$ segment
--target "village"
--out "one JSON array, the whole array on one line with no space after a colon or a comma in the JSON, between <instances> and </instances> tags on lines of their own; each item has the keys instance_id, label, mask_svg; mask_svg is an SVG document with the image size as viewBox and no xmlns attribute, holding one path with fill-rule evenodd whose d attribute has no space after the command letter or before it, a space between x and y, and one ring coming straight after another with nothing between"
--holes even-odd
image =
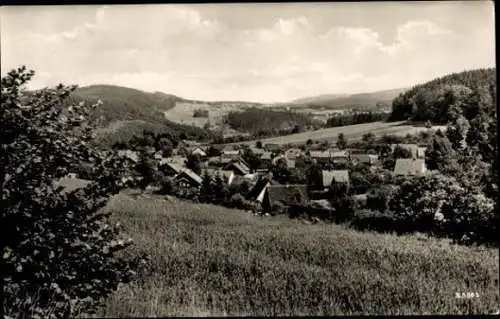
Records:
<instances>
[{"instance_id":1,"label":"village","mask_svg":"<svg viewBox=\"0 0 500 319\"><path fill-rule=\"evenodd\" d=\"M159 172L173 181L180 194L203 192L202 185L205 177L209 177L213 183L219 177L226 187L243 188L245 201L250 204L248 210L257 215L272 215L286 212L291 213L294 208L301 207L312 214L314 210L317 215L332 214L335 210L332 206L332 186L356 190L352 193L354 201L366 203L368 192L377 191L378 184L370 182L359 190L356 180L352 181L352 173L378 175L382 180L384 176L399 177L423 176L429 172L426 166L425 157L426 148L415 144L390 144L377 152L372 149L328 147L328 143L316 143L316 145L296 145L262 144L258 141L255 146L250 147L243 145L210 145L184 139L168 158L150 148L148 155L153 158ZM130 150L119 150L119 154L130 159L134 163L138 164L140 160L138 152ZM306 178L292 178L301 172L306 174L311 165L316 169L316 181ZM160 192L161 186L154 182L146 187L146 192ZM199 162L197 172L190 168L188 157ZM286 176L278 177L279 169L284 170ZM254 161L244 160L250 156ZM213 203L223 205L214 199Z\"/></svg>"}]
</instances>

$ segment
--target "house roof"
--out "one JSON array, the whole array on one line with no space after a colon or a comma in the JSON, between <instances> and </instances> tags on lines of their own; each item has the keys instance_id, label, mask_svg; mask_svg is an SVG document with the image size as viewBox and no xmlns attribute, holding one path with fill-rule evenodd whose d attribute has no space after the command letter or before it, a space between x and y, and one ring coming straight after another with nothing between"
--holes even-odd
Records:
<instances>
[{"instance_id":1,"label":"house roof","mask_svg":"<svg viewBox=\"0 0 500 319\"><path fill-rule=\"evenodd\" d=\"M329 187L332 183L334 181L337 183L348 183L350 182L348 170L324 170L323 169L322 174L323 187Z\"/></svg>"},{"instance_id":2,"label":"house roof","mask_svg":"<svg viewBox=\"0 0 500 319\"><path fill-rule=\"evenodd\" d=\"M185 177L186 177L194 182L199 185L202 183L202 177L201 177L190 169L185 169L175 177L178 179Z\"/></svg>"},{"instance_id":3,"label":"house roof","mask_svg":"<svg viewBox=\"0 0 500 319\"><path fill-rule=\"evenodd\" d=\"M278 185L279 183L268 176L261 176L256 182L255 184L249 192L249 198L254 199L261 193L263 189L267 184L268 182L272 185Z\"/></svg>"},{"instance_id":4,"label":"house roof","mask_svg":"<svg viewBox=\"0 0 500 319\"><path fill-rule=\"evenodd\" d=\"M355 159L360 162L367 163L371 163L378 160L378 156L379 155L359 153L361 154L352 154L350 158Z\"/></svg>"},{"instance_id":5,"label":"house roof","mask_svg":"<svg viewBox=\"0 0 500 319\"><path fill-rule=\"evenodd\" d=\"M162 166L166 166L170 168L176 173L180 173L183 169L184 168L176 163L166 162L160 165Z\"/></svg>"},{"instance_id":6,"label":"house roof","mask_svg":"<svg viewBox=\"0 0 500 319\"><path fill-rule=\"evenodd\" d=\"M329 151L310 151L310 157L315 158L330 158L331 155Z\"/></svg>"},{"instance_id":7,"label":"house roof","mask_svg":"<svg viewBox=\"0 0 500 319\"><path fill-rule=\"evenodd\" d=\"M208 163L211 164L227 164L233 161L231 160L233 159L229 158L216 156L217 157L213 157L209 158Z\"/></svg>"},{"instance_id":8,"label":"house roof","mask_svg":"<svg viewBox=\"0 0 500 319\"><path fill-rule=\"evenodd\" d=\"M240 162L232 162L228 167L232 166L238 170L238 171L244 175L248 174L250 171L250 169L244 164Z\"/></svg>"},{"instance_id":9,"label":"house roof","mask_svg":"<svg viewBox=\"0 0 500 319\"><path fill-rule=\"evenodd\" d=\"M394 173L397 175L412 175L421 174L425 173L426 168L424 159L418 159L412 158L414 159L397 159L395 164Z\"/></svg>"},{"instance_id":10,"label":"house roof","mask_svg":"<svg viewBox=\"0 0 500 319\"><path fill-rule=\"evenodd\" d=\"M223 155L239 155L240 151L239 153L239 150L226 150L225 148L222 152Z\"/></svg>"},{"instance_id":11,"label":"house roof","mask_svg":"<svg viewBox=\"0 0 500 319\"><path fill-rule=\"evenodd\" d=\"M202 156L206 156L207 155L206 152L201 149L201 148L198 147L196 148L190 153L194 154L198 154Z\"/></svg>"},{"instance_id":12,"label":"house roof","mask_svg":"<svg viewBox=\"0 0 500 319\"><path fill-rule=\"evenodd\" d=\"M251 150L253 154L259 155L264 153L267 152L263 149L259 148L250 148L250 150Z\"/></svg>"},{"instance_id":13,"label":"house roof","mask_svg":"<svg viewBox=\"0 0 500 319\"><path fill-rule=\"evenodd\" d=\"M331 156L334 157L348 157L348 152L344 150L340 150L342 151L336 151L331 153Z\"/></svg>"},{"instance_id":14,"label":"house roof","mask_svg":"<svg viewBox=\"0 0 500 319\"><path fill-rule=\"evenodd\" d=\"M268 150L269 151L274 151L279 150L281 149L281 145L273 143L269 143L264 145L264 149Z\"/></svg>"},{"instance_id":15,"label":"house roof","mask_svg":"<svg viewBox=\"0 0 500 319\"><path fill-rule=\"evenodd\" d=\"M283 204L287 205L294 202L298 200L302 204L308 201L307 189L307 185L270 185L267 189L269 201L271 205L272 205L278 202L282 202ZM295 196L300 195L300 200Z\"/></svg>"}]
</instances>

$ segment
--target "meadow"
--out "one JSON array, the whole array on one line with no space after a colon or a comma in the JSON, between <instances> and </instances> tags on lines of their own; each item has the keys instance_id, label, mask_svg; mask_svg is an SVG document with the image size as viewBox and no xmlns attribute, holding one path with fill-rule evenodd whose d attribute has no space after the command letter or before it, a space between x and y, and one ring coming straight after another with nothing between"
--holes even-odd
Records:
<instances>
[{"instance_id":1,"label":"meadow","mask_svg":"<svg viewBox=\"0 0 500 319\"><path fill-rule=\"evenodd\" d=\"M414 135L421 131L427 130L427 128L405 124L405 121L400 121L398 122L376 122L328 128L321 129L300 133L285 135L271 138L261 139L262 143L284 144L295 143L303 143L310 139L314 141L324 140L331 141L336 141L339 133L343 133L347 139L352 140L361 139L363 135L370 132L378 137L386 134L390 135L405 136L408 134ZM240 143L232 143L235 144L246 144L251 145L255 144L256 140L254 141L248 141ZM445 129L445 127L436 126L432 129Z\"/></svg>"},{"instance_id":2,"label":"meadow","mask_svg":"<svg viewBox=\"0 0 500 319\"><path fill-rule=\"evenodd\" d=\"M112 218L122 224L126 233L133 237L135 244L128 253L147 253L150 257L139 273L138 279L132 283L120 286L117 292L109 298L98 317L259 315L264 316L287 315L347 315L360 314L397 315L420 314L479 314L496 312L500 303L498 250L451 245L446 241L416 235L399 237L394 235L358 232L336 224L309 224L283 216L271 217L259 217L245 212L212 205L196 204L176 199L151 195L146 198L121 193L111 199L106 208L113 211ZM456 298L456 293L477 292L478 297L467 299Z\"/></svg>"}]
</instances>

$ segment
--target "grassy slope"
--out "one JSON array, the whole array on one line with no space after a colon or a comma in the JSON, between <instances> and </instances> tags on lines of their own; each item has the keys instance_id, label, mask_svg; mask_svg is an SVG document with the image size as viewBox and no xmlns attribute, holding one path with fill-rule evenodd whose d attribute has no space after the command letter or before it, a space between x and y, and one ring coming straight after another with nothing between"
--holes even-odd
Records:
<instances>
[{"instance_id":1,"label":"grassy slope","mask_svg":"<svg viewBox=\"0 0 500 319\"><path fill-rule=\"evenodd\" d=\"M148 252L152 257L136 282L122 287L109 299L100 316L230 315L395 314L445 314L490 313L498 308L500 300L498 290L499 268L497 250L451 246L442 241L351 231L337 225L305 225L298 221L280 217L271 218L257 217L243 212L210 205L192 204L178 200L164 201L158 198L136 199L120 194L109 203L108 209L115 211L114 218L122 223L135 240L134 250ZM469 301L454 298L456 292L477 292L481 297Z\"/></svg>"}]
</instances>

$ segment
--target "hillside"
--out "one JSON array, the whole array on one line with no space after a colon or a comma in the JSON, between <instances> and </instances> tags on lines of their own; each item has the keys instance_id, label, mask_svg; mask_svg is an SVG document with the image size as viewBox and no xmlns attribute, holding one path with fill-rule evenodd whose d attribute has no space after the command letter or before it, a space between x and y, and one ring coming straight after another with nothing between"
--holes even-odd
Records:
<instances>
[{"instance_id":1,"label":"hillside","mask_svg":"<svg viewBox=\"0 0 500 319\"><path fill-rule=\"evenodd\" d=\"M390 102L399 94L405 91L405 88L400 88L396 89L386 90L367 93L351 94L344 94L322 95L314 97L308 97L299 99L292 102L296 107L300 107L302 105L323 107L329 109L337 109L349 107L367 108L371 109L377 107L377 105L390 105Z\"/></svg>"},{"instance_id":2,"label":"hillside","mask_svg":"<svg viewBox=\"0 0 500 319\"><path fill-rule=\"evenodd\" d=\"M455 246L441 240L418 236L400 236L353 231L336 224L322 224L310 225L282 216L269 218L254 216L243 211L204 204L195 204L175 199L165 200L159 196L133 198L120 193L107 204L115 222L120 222L135 242L132 253L137 254L144 253L151 256L140 272L140 279L128 285L122 285L106 302L98 317L206 316L350 315L485 314L498 310L498 250ZM468 291L479 293L481 297L474 300L456 299L454 294Z\"/></svg>"},{"instance_id":3,"label":"hillside","mask_svg":"<svg viewBox=\"0 0 500 319\"><path fill-rule=\"evenodd\" d=\"M446 124L450 118L449 114L450 108L454 105L458 106L464 113L464 116L469 120L473 118L477 113L480 108L488 113L494 111L496 95L496 68L490 68L488 69L479 69L450 74L416 86L397 96L392 103L392 110L391 119L396 121L408 119L410 116L413 120L422 121L428 120L438 124Z\"/></svg>"},{"instance_id":4,"label":"hillside","mask_svg":"<svg viewBox=\"0 0 500 319\"><path fill-rule=\"evenodd\" d=\"M118 142L124 142L136 135L141 135L144 130L159 133L172 133L177 136L192 139L201 139L206 138L210 135L199 128L181 124L170 121L164 117L164 112L174 107L178 101L183 101L180 97L159 92L151 93L129 88L109 85L94 85L90 86L77 88L68 99L67 103L77 103L81 101L92 104L101 99L102 103L91 115L91 119L96 128L96 139L105 145L109 145Z\"/></svg>"}]
</instances>

